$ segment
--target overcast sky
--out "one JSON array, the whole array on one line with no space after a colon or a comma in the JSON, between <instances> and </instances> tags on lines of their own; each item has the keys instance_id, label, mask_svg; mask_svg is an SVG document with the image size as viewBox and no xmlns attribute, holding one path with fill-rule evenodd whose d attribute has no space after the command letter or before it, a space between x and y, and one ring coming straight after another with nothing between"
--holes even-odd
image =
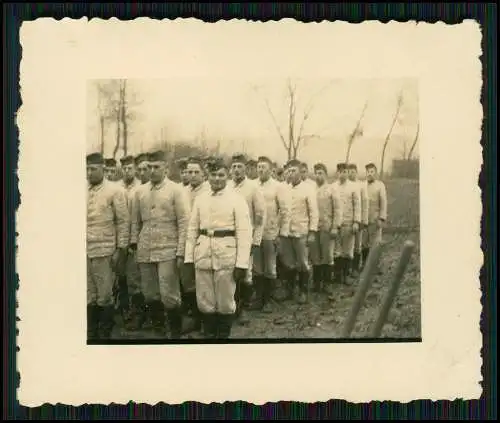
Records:
<instances>
[{"instance_id":1,"label":"overcast sky","mask_svg":"<svg viewBox=\"0 0 500 423\"><path fill-rule=\"evenodd\" d=\"M133 155L150 149L160 134L162 126L167 140L195 140L204 131L208 143L220 142L222 150L230 153L244 150L254 156L265 154L282 163L286 160L286 152L265 105L266 98L284 134L287 138L288 105L287 100L287 78L273 79L249 80L218 78L180 78L137 80L129 80L127 85L141 103L135 110L138 118L130 125L129 150ZM309 141L300 149L299 158L312 164L320 160L330 166L345 158L348 135L353 129L366 101L368 105L362 125L363 135L356 140L352 149L351 160L361 166L370 161L380 162L381 149L396 109L398 93L402 91L404 100L400 115L386 153L386 166L390 166L391 159L402 155L406 144L409 149L417 130L418 114L418 85L415 79L358 80L354 79L331 80L323 79L300 80L291 79L296 86L297 106L296 129L300 127L304 109L309 104L314 104L303 133L317 135L321 138ZM89 81L87 101L87 129L88 151L99 150L99 129L97 107L97 93L95 81ZM110 124L106 135L105 154L110 156L114 146L114 126ZM257 93L253 87L258 87Z\"/></svg>"}]
</instances>

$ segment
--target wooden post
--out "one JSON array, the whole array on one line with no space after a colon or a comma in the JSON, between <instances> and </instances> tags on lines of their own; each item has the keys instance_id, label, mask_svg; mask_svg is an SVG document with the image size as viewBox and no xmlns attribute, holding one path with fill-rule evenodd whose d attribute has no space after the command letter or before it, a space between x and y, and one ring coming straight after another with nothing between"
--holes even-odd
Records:
<instances>
[{"instance_id":1,"label":"wooden post","mask_svg":"<svg viewBox=\"0 0 500 423\"><path fill-rule=\"evenodd\" d=\"M353 304L342 329L341 334L341 338L348 338L353 330L357 316L363 304L366 294L377 271L378 265L382 251L382 243L376 243L370 249L366 264L361 275L359 288L354 298Z\"/></svg>"},{"instance_id":2,"label":"wooden post","mask_svg":"<svg viewBox=\"0 0 500 423\"><path fill-rule=\"evenodd\" d=\"M408 264L416 244L411 241L406 241L403 248L397 267L381 308L377 319L370 330L370 337L378 338L381 334L396 295Z\"/></svg>"}]
</instances>

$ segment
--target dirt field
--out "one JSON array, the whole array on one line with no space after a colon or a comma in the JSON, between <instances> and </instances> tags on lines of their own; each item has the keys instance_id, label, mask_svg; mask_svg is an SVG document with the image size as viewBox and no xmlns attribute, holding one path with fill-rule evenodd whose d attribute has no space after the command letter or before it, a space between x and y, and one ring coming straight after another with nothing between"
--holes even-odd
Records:
<instances>
[{"instance_id":1,"label":"dirt field","mask_svg":"<svg viewBox=\"0 0 500 423\"><path fill-rule=\"evenodd\" d=\"M387 229L384 236L385 245L380 265L381 275L377 276L367 294L364 305L360 311L352 336L357 337L366 337L371 324L376 319L381 302L387 290L405 241L412 240L416 246L405 275L383 331L382 337L404 338L421 336L420 289L420 258L418 181L404 180L387 181L389 218ZM292 301L273 303L272 312L268 313L258 312L247 312L251 323L244 325L235 322L231 338L337 338L351 306L358 284L354 280L351 286L335 286L334 300L329 299L327 295L311 293L307 304L300 305ZM145 330L139 333L130 333L125 331L118 321L112 338L117 339L130 339L153 338L153 333ZM200 335L192 334L185 338L198 338Z\"/></svg>"}]
</instances>

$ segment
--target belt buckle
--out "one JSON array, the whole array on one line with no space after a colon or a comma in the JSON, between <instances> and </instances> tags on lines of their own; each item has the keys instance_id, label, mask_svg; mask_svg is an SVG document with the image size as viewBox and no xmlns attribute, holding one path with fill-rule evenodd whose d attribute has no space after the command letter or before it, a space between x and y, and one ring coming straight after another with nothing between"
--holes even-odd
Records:
<instances>
[{"instance_id":1,"label":"belt buckle","mask_svg":"<svg viewBox=\"0 0 500 423\"><path fill-rule=\"evenodd\" d=\"M207 229L207 236L212 237L214 236L215 231L212 229Z\"/></svg>"}]
</instances>

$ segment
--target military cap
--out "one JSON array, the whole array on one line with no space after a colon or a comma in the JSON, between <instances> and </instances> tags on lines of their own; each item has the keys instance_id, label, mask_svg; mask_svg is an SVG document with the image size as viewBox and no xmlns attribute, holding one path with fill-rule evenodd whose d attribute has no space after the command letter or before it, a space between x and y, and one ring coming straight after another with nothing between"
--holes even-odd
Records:
<instances>
[{"instance_id":1,"label":"military cap","mask_svg":"<svg viewBox=\"0 0 500 423\"><path fill-rule=\"evenodd\" d=\"M295 159L292 159L288 161L285 166L286 168L293 167L300 167L301 162L299 160Z\"/></svg>"},{"instance_id":2,"label":"military cap","mask_svg":"<svg viewBox=\"0 0 500 423\"><path fill-rule=\"evenodd\" d=\"M365 169L375 168L375 169L377 168L375 164L372 162L369 163L365 165Z\"/></svg>"},{"instance_id":3,"label":"military cap","mask_svg":"<svg viewBox=\"0 0 500 423\"><path fill-rule=\"evenodd\" d=\"M213 161L213 157L211 160L207 160L203 158L197 157L189 157L186 161L186 168L188 164L197 164L203 167L204 163L208 163L209 161Z\"/></svg>"},{"instance_id":4,"label":"military cap","mask_svg":"<svg viewBox=\"0 0 500 423\"><path fill-rule=\"evenodd\" d=\"M231 159L231 162L234 163L240 163L247 164L247 159L245 155L243 154L234 154Z\"/></svg>"},{"instance_id":5,"label":"military cap","mask_svg":"<svg viewBox=\"0 0 500 423\"><path fill-rule=\"evenodd\" d=\"M276 175L278 176L282 176L284 172L284 169L281 168L277 168L276 171Z\"/></svg>"},{"instance_id":6,"label":"military cap","mask_svg":"<svg viewBox=\"0 0 500 423\"><path fill-rule=\"evenodd\" d=\"M150 162L165 161L166 161L166 156L164 152L165 151L159 150L157 151L155 151L148 154L148 158Z\"/></svg>"},{"instance_id":7,"label":"military cap","mask_svg":"<svg viewBox=\"0 0 500 423\"><path fill-rule=\"evenodd\" d=\"M337 166L337 171L342 171L347 169L347 167L346 163L338 163Z\"/></svg>"},{"instance_id":8,"label":"military cap","mask_svg":"<svg viewBox=\"0 0 500 423\"><path fill-rule=\"evenodd\" d=\"M86 156L86 161L87 165L101 165L105 162L104 161L102 154L98 153L91 153Z\"/></svg>"},{"instance_id":9,"label":"military cap","mask_svg":"<svg viewBox=\"0 0 500 423\"><path fill-rule=\"evenodd\" d=\"M207 165L207 170L210 172L215 172L221 169L228 169L228 167L225 161L221 158L214 158L214 159L208 162Z\"/></svg>"},{"instance_id":10,"label":"military cap","mask_svg":"<svg viewBox=\"0 0 500 423\"><path fill-rule=\"evenodd\" d=\"M113 158L107 158L109 159L104 159L104 165L107 167L116 167L117 163L115 159Z\"/></svg>"},{"instance_id":11,"label":"military cap","mask_svg":"<svg viewBox=\"0 0 500 423\"><path fill-rule=\"evenodd\" d=\"M306 162L301 162L300 165L301 169L302 168L308 169L308 166Z\"/></svg>"},{"instance_id":12,"label":"military cap","mask_svg":"<svg viewBox=\"0 0 500 423\"><path fill-rule=\"evenodd\" d=\"M136 165L138 165L143 162L148 161L148 155L144 153L141 153L135 157L135 161Z\"/></svg>"},{"instance_id":13,"label":"military cap","mask_svg":"<svg viewBox=\"0 0 500 423\"><path fill-rule=\"evenodd\" d=\"M180 158L177 162L177 164L180 170L184 170L188 167L187 166L189 159L187 158Z\"/></svg>"},{"instance_id":14,"label":"military cap","mask_svg":"<svg viewBox=\"0 0 500 423\"><path fill-rule=\"evenodd\" d=\"M247 166L255 166L257 165L257 161L252 159L249 159L247 162Z\"/></svg>"},{"instance_id":15,"label":"military cap","mask_svg":"<svg viewBox=\"0 0 500 423\"><path fill-rule=\"evenodd\" d=\"M120 161L121 165L124 166L125 166L136 163L135 162L134 157L130 155L128 155L126 156L121 158Z\"/></svg>"},{"instance_id":16,"label":"military cap","mask_svg":"<svg viewBox=\"0 0 500 423\"><path fill-rule=\"evenodd\" d=\"M347 165L347 169L352 170L350 169L354 170L357 170L357 168L356 164L352 163L351 163Z\"/></svg>"},{"instance_id":17,"label":"military cap","mask_svg":"<svg viewBox=\"0 0 500 423\"><path fill-rule=\"evenodd\" d=\"M327 170L327 168L325 164L321 163L316 163L314 166L314 171L321 170L322 170L326 173L328 173Z\"/></svg>"},{"instance_id":18,"label":"military cap","mask_svg":"<svg viewBox=\"0 0 500 423\"><path fill-rule=\"evenodd\" d=\"M269 158L270 157L264 156L259 156L257 160L257 162L266 162L270 164L271 166L275 166L276 164L272 162Z\"/></svg>"}]
</instances>

